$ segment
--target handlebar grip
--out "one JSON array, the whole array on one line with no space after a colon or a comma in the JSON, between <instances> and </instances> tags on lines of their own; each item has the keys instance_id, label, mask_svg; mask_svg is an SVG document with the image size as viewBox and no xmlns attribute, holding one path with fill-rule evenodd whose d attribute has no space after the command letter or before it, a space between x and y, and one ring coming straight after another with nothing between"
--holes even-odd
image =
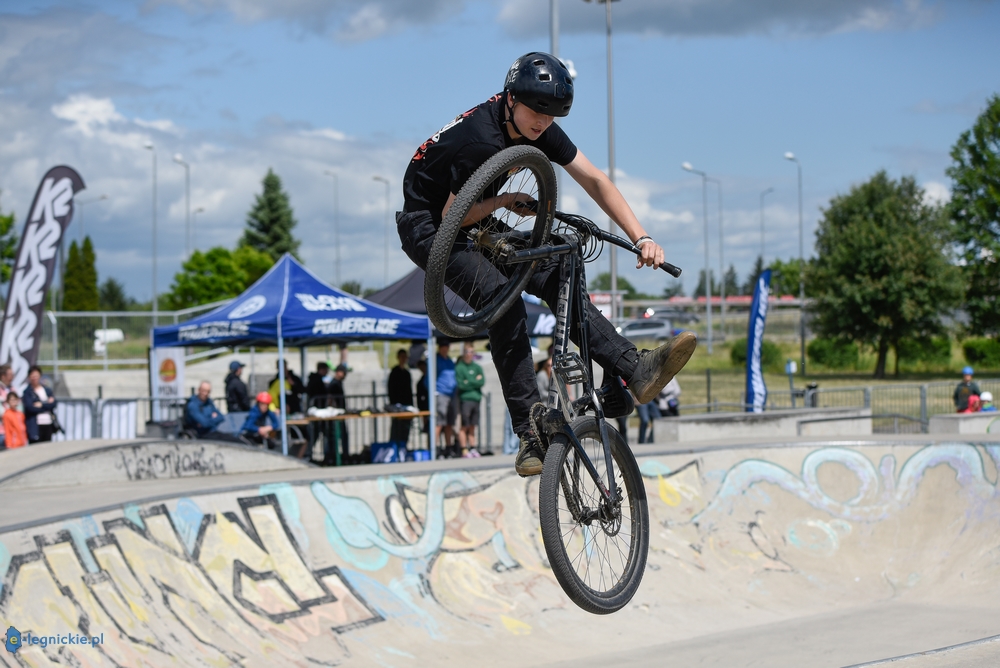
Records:
<instances>
[{"instance_id":1,"label":"handlebar grip","mask_svg":"<svg viewBox=\"0 0 1000 668\"><path fill-rule=\"evenodd\" d=\"M681 277L682 269L678 267L667 262L664 262L658 266L663 270L675 278Z\"/></svg>"}]
</instances>

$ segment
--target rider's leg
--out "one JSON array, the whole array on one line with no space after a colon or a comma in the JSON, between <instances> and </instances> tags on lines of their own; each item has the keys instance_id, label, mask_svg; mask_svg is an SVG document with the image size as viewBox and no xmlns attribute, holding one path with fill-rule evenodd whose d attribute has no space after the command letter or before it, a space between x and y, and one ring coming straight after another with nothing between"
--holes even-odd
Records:
<instances>
[{"instance_id":1,"label":"rider's leg","mask_svg":"<svg viewBox=\"0 0 1000 668\"><path fill-rule=\"evenodd\" d=\"M510 412L514 432L520 437L530 430L529 417L530 407L540 400L531 353L530 342L527 329L527 317L522 300L515 300L513 305L489 330L491 353L495 364L506 403ZM452 255L445 281L450 288L469 303L474 305L488 299L506 283L506 279L483 255L462 252ZM428 256L437 229L428 211L397 214L397 228L404 252L419 266L426 270ZM468 282L470 277L475 277L475 283Z\"/></svg>"},{"instance_id":2,"label":"rider's leg","mask_svg":"<svg viewBox=\"0 0 1000 668\"><path fill-rule=\"evenodd\" d=\"M688 362L696 347L696 338L689 332L684 332L657 349L639 352L633 344L619 334L613 324L588 300L583 306L589 325L589 346L592 359L608 373L623 377L640 404L650 402L679 370ZM560 279L557 260L550 258L540 263L527 288L527 292L543 299L554 309L557 302ZM571 326L570 334L573 341L578 344L577 329Z\"/></svg>"}]
</instances>

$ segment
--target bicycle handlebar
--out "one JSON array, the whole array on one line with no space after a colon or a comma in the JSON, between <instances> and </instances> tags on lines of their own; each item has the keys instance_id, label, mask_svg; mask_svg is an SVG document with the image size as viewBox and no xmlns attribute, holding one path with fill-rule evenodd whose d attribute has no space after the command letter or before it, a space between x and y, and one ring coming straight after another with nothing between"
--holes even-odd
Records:
<instances>
[{"instance_id":1,"label":"bicycle handlebar","mask_svg":"<svg viewBox=\"0 0 1000 668\"><path fill-rule=\"evenodd\" d=\"M583 225L587 229L580 230L591 234L606 242L611 243L633 253L641 258L641 249L629 240L605 231L596 226L592 221L581 216L555 211L553 217L578 229ZM682 269L668 262L663 262L657 267L676 278L680 277Z\"/></svg>"}]
</instances>

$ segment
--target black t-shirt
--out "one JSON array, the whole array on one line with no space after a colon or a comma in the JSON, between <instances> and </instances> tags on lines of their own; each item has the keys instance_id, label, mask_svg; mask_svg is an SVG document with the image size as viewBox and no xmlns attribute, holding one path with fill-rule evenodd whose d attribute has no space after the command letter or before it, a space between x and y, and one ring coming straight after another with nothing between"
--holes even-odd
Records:
<instances>
[{"instance_id":1,"label":"black t-shirt","mask_svg":"<svg viewBox=\"0 0 1000 668\"><path fill-rule=\"evenodd\" d=\"M410 406L413 402L412 376L409 371L396 365L390 372L387 386L389 403Z\"/></svg>"},{"instance_id":2,"label":"black t-shirt","mask_svg":"<svg viewBox=\"0 0 1000 668\"><path fill-rule=\"evenodd\" d=\"M404 212L428 210L436 224L440 222L442 211L450 194L457 193L478 167L495 154L507 147L520 144L527 144L537 147L553 162L566 167L576 156L578 150L560 126L553 122L535 142L522 137L514 141L508 135L504 118L507 95L500 93L474 108L460 115L418 147L404 175Z\"/></svg>"}]
</instances>

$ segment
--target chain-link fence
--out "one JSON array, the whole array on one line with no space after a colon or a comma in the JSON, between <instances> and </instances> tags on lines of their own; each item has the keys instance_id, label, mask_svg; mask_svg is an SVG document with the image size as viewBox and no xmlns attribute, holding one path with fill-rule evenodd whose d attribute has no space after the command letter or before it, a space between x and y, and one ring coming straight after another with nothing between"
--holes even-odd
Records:
<instances>
[{"instance_id":1,"label":"chain-link fence","mask_svg":"<svg viewBox=\"0 0 1000 668\"><path fill-rule=\"evenodd\" d=\"M54 369L82 367L107 369L121 366L146 365L152 327L183 322L227 302L223 301L177 311L162 311L155 315L151 312L131 311L86 312L46 311L43 318L39 363Z\"/></svg>"}]
</instances>

